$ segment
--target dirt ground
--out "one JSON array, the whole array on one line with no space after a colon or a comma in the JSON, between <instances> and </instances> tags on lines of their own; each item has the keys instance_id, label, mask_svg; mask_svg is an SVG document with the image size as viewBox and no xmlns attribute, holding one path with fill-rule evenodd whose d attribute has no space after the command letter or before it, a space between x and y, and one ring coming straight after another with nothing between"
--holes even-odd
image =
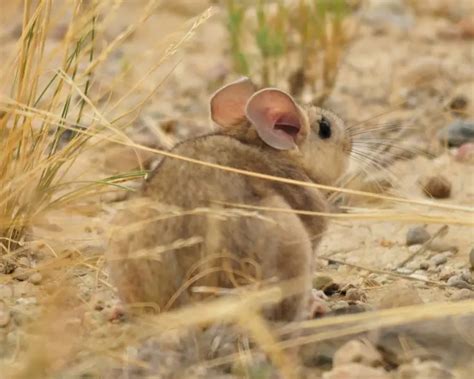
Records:
<instances>
[{"instance_id":1,"label":"dirt ground","mask_svg":"<svg viewBox=\"0 0 474 379\"><path fill-rule=\"evenodd\" d=\"M317 254L314 288L325 292L330 315L394 309L407 306L398 315L399 319L384 329L380 318L368 319L362 328L328 340L321 337L321 329L315 330L322 342L306 344L300 355L303 359L296 377L323 378L469 378L474 354L474 298L472 210L463 212L474 204L474 160L459 158L458 150L439 143L438 132L460 118L450 107L455 99L465 99L462 118L474 123L474 6L468 1L424 1L418 10L406 4L397 19L385 18L369 7L353 15L359 24L342 60L335 88L323 106L335 111L350 125L369 119L369 125L400 125L393 135L400 133L387 155L391 158L383 168L368 167L347 187L410 200L405 202L376 199L347 194L339 197L339 209L374 216L333 218ZM119 209L128 207L123 190L113 189L75 205L53 210L36 221L29 234L35 249L23 261L24 265L38 269L39 275L0 274L0 318L9 316L0 329L0 367L11 369L11 377L38 378L148 377L279 378L269 360L258 355L244 368L229 363L210 368L181 358L192 350L188 340L175 343L180 354L157 356L153 346L141 345L145 329L154 327L145 319L138 329L123 313L109 280L103 257L107 244L109 222ZM221 84L235 78L229 58L225 15L221 6L215 4L213 14L197 28L190 42L158 66L143 83L140 79L164 54L170 43L178 41L190 27L190 19L207 9L209 2L188 0L162 6L119 47L92 86L96 94L108 87L118 71L127 66L126 83L137 83L137 91L123 106L161 83L126 133L135 141L157 148L168 148L181 139L209 131L208 98ZM72 180L95 180L139 167L134 149L112 143L91 145L87 153L81 155L67 175ZM7 59L15 48L21 17L18 7L7 7L0 19L0 60ZM144 8L128 0L118 7L104 37L110 41L139 18ZM448 199L431 199L423 193L420 182L429 176L443 175L452 186ZM369 341L359 357L351 361L350 352L345 351L347 363L336 367L334 355L343 343L361 336ZM383 363L362 364L373 370L359 376L350 371L345 372L340 368L370 360L368 345L377 347ZM97 100L99 109L105 109L104 116L110 120L119 112L108 105L128 92L129 86L114 86L114 99ZM407 245L407 231L420 226L430 233L433 242ZM463 37L457 28L463 16L470 21L471 34ZM138 151L138 156L147 163L160 158L156 154ZM127 376L111 367L132 366ZM46 48L53 50L59 39L51 37ZM466 302L462 312L448 306ZM403 265L405 258L422 249L413 259ZM123 348L131 334L137 340ZM350 172L357 173L360 167L354 162ZM227 354L214 351L213 360ZM182 371L186 365L197 368L191 372ZM419 308L420 303L427 306L425 314ZM337 336L337 324L330 329ZM446 224L448 232L438 232ZM226 337L234 332L224 329Z\"/></svg>"}]
</instances>

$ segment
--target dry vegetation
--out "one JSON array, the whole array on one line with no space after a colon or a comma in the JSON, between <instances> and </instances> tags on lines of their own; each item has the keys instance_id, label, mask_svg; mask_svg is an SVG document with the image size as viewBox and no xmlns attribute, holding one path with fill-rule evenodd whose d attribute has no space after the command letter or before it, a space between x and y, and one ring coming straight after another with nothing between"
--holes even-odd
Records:
<instances>
[{"instance_id":1,"label":"dry vegetation","mask_svg":"<svg viewBox=\"0 0 474 379\"><path fill-rule=\"evenodd\" d=\"M331 357L344 342L362 336L383 351L383 378L423 378L427 376L402 376L400 367L424 371L422 363L438 359L453 378L467 378L472 367L474 316L473 284L468 255L473 246L473 161L458 162L456 151L439 142L436 132L458 118L474 120L473 10L469 1L391 1L404 5L392 18L382 19L372 1L259 1L254 4L231 0L212 5L207 1L177 1L167 5L157 1L15 0L0 4L0 329L0 376L7 378L68 378L127 377L220 378L318 378L331 368ZM115 211L131 205L125 194L133 192L149 168L177 141L209 130L206 97L219 86L240 73L246 73L262 84L274 84L289 89L302 98L332 108L363 133L350 172L339 187L325 187L338 211L327 215L332 223L319 253L316 285L332 296L327 301L334 315L276 328L266 323L258 314L259 307L298 290L291 282L269 288L261 286L229 292L223 289L196 288L214 294L215 300L176 311L130 317L125 315L108 280L103 255ZM420 274L420 270L404 271L411 259L420 268L421 259L436 255L426 243L416 250L405 247L405 231L418 224L425 225L441 252L455 250L439 267ZM453 186L449 200L428 199L418 184L423 175L443 173ZM446 271L464 276L465 288L449 280ZM309 185L281 178L266 177L293 185ZM301 334L283 341L278 338L296 330ZM235 208L258 212L244 204L234 204ZM465 99L462 107L452 107L455 99ZM298 360L293 348L303 346ZM420 331L415 343L408 337ZM239 171L214 165L216 170Z\"/></svg>"}]
</instances>

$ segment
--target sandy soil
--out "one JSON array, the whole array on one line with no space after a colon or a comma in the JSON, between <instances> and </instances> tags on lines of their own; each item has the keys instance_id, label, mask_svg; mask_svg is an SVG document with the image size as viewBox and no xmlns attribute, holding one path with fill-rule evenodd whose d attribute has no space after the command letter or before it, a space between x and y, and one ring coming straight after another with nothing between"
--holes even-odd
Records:
<instances>
[{"instance_id":1,"label":"sandy soil","mask_svg":"<svg viewBox=\"0 0 474 379\"><path fill-rule=\"evenodd\" d=\"M466 119L474 118L474 57L473 40L452 34L459 16L455 10L437 15L435 1L418 13L407 6L414 23L406 27L385 21L381 25L370 19L370 9L357 18L360 24L344 56L335 88L325 105L339 114L350 124L369 119L371 124L396 123L407 129L391 153L396 159L381 170L369 168L370 175L360 175L349 187L419 201L431 200L421 190L420 180L429 175L444 175L453 186L448 199L432 200L435 204L472 206L474 198L474 161L457 161L455 148L447 148L438 141L437 132L457 119L448 105L457 95L466 99ZM121 348L133 327L123 315L108 280L103 255L106 248L108 223L118 209L128 206L122 191L112 189L78 205L52 211L37 220L30 233L35 247L25 264L40 268L41 277L15 278L14 273L0 275L0 298L11 318L5 325L0 325L0 357L2 364L35 368L32 356L47 361L55 377L99 377L97 372L107 372L110 362L127 361L126 356L137 357L129 348L127 356ZM384 309L443 301L453 302L473 299L474 283L469 254L474 245L472 226L461 225L472 221L472 214L417 204L372 200L363 197L344 195L338 206L375 213L375 219L338 218L333 220L319 250L315 283L329 296L327 302L332 313L352 313L354 308L365 310ZM172 42L179 40L190 25L189 19L208 7L207 1L180 1L174 6L163 6L126 40L94 83L93 90L99 93L124 66L128 66L127 83L138 83L137 91L123 106L162 83L126 133L133 139L153 147L169 147L178 140L209 131L208 96L220 85L233 77L226 48L227 38L223 14L218 6L215 14L198 28L191 41L175 55L166 59L144 82L138 82ZM467 377L469 356L474 350L473 338L474 320L469 318L450 330L449 318L429 325L426 335L435 338L441 330L450 335L421 345L432 345L434 357L441 350L443 367L458 378ZM67 176L74 180L92 180L139 167L134 149L109 143L93 147L80 157ZM448 225L447 234L434 239L434 244L397 271L398 265L421 246L407 246L406 237L408 229L422 225L433 235L444 225ZM332 366L314 359L325 354L330 357L343 341L333 340L304 351L306 365L299 377L317 377ZM0 18L1 60L13 52L21 16L13 7ZM143 8L129 1L119 8L104 35L109 41L141 16ZM398 358L409 350L400 340L371 335L370 340L376 345L393 347ZM429 376L402 376L400 359L383 373L393 378L424 378ZM97 104L111 120L116 113L105 100ZM241 377L264 378L274 374L262 371L248 372ZM114 98L118 99L130 89L126 85L115 87ZM217 377L240 377L234 366L226 376L215 369ZM57 303L51 304L51 295L64 284L67 293L57 293ZM158 157L149 153L137 152L144 161ZM48 354L38 354L45 342L48 346ZM48 49L53 49L58 39L50 38ZM202 368L192 375L207 375ZM263 367L257 356L253 365ZM68 321L56 324L55 318ZM412 330L422 330L417 323ZM66 333L68 338L58 343ZM353 173L360 168L354 164ZM393 214L405 219L396 220Z\"/></svg>"}]
</instances>

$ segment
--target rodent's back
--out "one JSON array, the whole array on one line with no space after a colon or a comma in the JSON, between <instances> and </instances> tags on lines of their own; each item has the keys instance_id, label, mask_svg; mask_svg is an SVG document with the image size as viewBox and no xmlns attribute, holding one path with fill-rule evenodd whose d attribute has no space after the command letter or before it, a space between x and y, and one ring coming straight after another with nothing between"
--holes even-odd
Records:
<instances>
[{"instance_id":1,"label":"rodent's back","mask_svg":"<svg viewBox=\"0 0 474 379\"><path fill-rule=\"evenodd\" d=\"M229 201L247 200L252 194L252 190L249 186L250 182L248 177L210 167L172 158L164 158L144 185L144 192L147 196L169 205L174 205L185 208L196 206L208 206L210 201L216 200ZM258 154L253 147L246 145L231 137L223 135L207 135L178 144L172 151L172 153L199 160L203 160L207 162L242 169L256 169L250 162L256 160ZM261 162L256 164L260 170L265 167L265 163Z\"/></svg>"},{"instance_id":2,"label":"rodent's back","mask_svg":"<svg viewBox=\"0 0 474 379\"><path fill-rule=\"evenodd\" d=\"M144 194L160 202L185 208L196 206L208 206L211 201L238 202L253 204L263 198L275 194L283 197L292 208L320 211L326 210L325 204L319 192L315 189L276 182L269 183L268 180L240 174L172 158L164 158L144 185ZM175 154L220 165L262 174L310 182L309 178L298 163L285 154L255 142L253 138L237 138L232 135L220 134L205 135L179 144L171 151Z\"/></svg>"}]
</instances>

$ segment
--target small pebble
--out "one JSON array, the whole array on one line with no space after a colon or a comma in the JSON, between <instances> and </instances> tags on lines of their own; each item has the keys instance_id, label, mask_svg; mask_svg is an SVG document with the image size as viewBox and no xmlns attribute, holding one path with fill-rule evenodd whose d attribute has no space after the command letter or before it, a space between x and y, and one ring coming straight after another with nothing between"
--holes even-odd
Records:
<instances>
[{"instance_id":1,"label":"small pebble","mask_svg":"<svg viewBox=\"0 0 474 379\"><path fill-rule=\"evenodd\" d=\"M28 258L24 256L18 258L17 262L19 266L25 267L28 268L30 267L30 262Z\"/></svg>"},{"instance_id":2,"label":"small pebble","mask_svg":"<svg viewBox=\"0 0 474 379\"><path fill-rule=\"evenodd\" d=\"M454 301L458 301L470 299L474 298L474 292L466 288L462 288L455 292L451 295L450 299Z\"/></svg>"},{"instance_id":3,"label":"small pebble","mask_svg":"<svg viewBox=\"0 0 474 379\"><path fill-rule=\"evenodd\" d=\"M383 379L391 379L390 375L380 368L375 368L369 367L356 363L352 363L347 365L333 368L330 372L326 372L322 375L322 379Z\"/></svg>"},{"instance_id":4,"label":"small pebble","mask_svg":"<svg viewBox=\"0 0 474 379\"><path fill-rule=\"evenodd\" d=\"M450 198L452 186L450 181L445 177L441 175L434 176L426 177L421 180L421 184L423 192L428 196L438 199Z\"/></svg>"},{"instance_id":5,"label":"small pebble","mask_svg":"<svg viewBox=\"0 0 474 379\"><path fill-rule=\"evenodd\" d=\"M412 262L409 262L404 266L408 269L412 271L410 272L412 272L419 269L419 263L415 261L410 261Z\"/></svg>"},{"instance_id":6,"label":"small pebble","mask_svg":"<svg viewBox=\"0 0 474 379\"><path fill-rule=\"evenodd\" d=\"M473 276L469 269L463 269L460 274L462 279L467 282L471 284L473 283Z\"/></svg>"},{"instance_id":7,"label":"small pebble","mask_svg":"<svg viewBox=\"0 0 474 379\"><path fill-rule=\"evenodd\" d=\"M455 253L458 251L458 247L447 242L442 240L435 240L430 243L429 248L431 251L438 252L450 252Z\"/></svg>"},{"instance_id":8,"label":"small pebble","mask_svg":"<svg viewBox=\"0 0 474 379\"><path fill-rule=\"evenodd\" d=\"M367 341L357 340L351 340L338 349L335 353L333 359L333 366L336 367L343 366L352 363L359 363L366 366L374 367L381 366L383 358L376 348Z\"/></svg>"},{"instance_id":9,"label":"small pebble","mask_svg":"<svg viewBox=\"0 0 474 379\"><path fill-rule=\"evenodd\" d=\"M427 270L431 267L430 266L429 262L425 261L424 261L420 263L419 268L422 270Z\"/></svg>"},{"instance_id":10,"label":"small pebble","mask_svg":"<svg viewBox=\"0 0 474 379\"><path fill-rule=\"evenodd\" d=\"M417 226L417 227L410 228L407 232L406 239L406 245L409 246L422 244L430 239L430 234L425 228L421 226Z\"/></svg>"},{"instance_id":11,"label":"small pebble","mask_svg":"<svg viewBox=\"0 0 474 379\"><path fill-rule=\"evenodd\" d=\"M450 267L444 267L440 273L439 275L439 279L445 281L446 281L450 278L455 275L455 271Z\"/></svg>"},{"instance_id":12,"label":"small pebble","mask_svg":"<svg viewBox=\"0 0 474 379\"><path fill-rule=\"evenodd\" d=\"M444 254L441 253L434 256L430 259L430 261L433 265L438 266L443 264L447 262L447 256Z\"/></svg>"},{"instance_id":13,"label":"small pebble","mask_svg":"<svg viewBox=\"0 0 474 379\"><path fill-rule=\"evenodd\" d=\"M449 278L447 282L448 285L453 287L462 289L464 288L472 290L472 286L467 282L462 279L459 275L454 275Z\"/></svg>"},{"instance_id":14,"label":"small pebble","mask_svg":"<svg viewBox=\"0 0 474 379\"><path fill-rule=\"evenodd\" d=\"M23 281L28 280L30 274L29 269L25 269L21 267L17 267L19 268L16 268L13 274L14 279L18 280L19 281Z\"/></svg>"},{"instance_id":15,"label":"small pebble","mask_svg":"<svg viewBox=\"0 0 474 379\"><path fill-rule=\"evenodd\" d=\"M469 103L469 99L464 95L460 94L461 95L456 95L450 102L449 104L449 108L454 111L465 111Z\"/></svg>"},{"instance_id":16,"label":"small pebble","mask_svg":"<svg viewBox=\"0 0 474 379\"><path fill-rule=\"evenodd\" d=\"M29 277L29 281L33 284L36 285L40 284L42 280L42 276L41 273L37 272L35 272Z\"/></svg>"},{"instance_id":17,"label":"small pebble","mask_svg":"<svg viewBox=\"0 0 474 379\"><path fill-rule=\"evenodd\" d=\"M457 147L470 142L474 142L474 120L457 120L452 123L439 131L438 136L441 143L446 144L451 147Z\"/></svg>"},{"instance_id":18,"label":"small pebble","mask_svg":"<svg viewBox=\"0 0 474 379\"><path fill-rule=\"evenodd\" d=\"M403 275L409 275L414 272L413 268L403 267L401 267L396 269L396 272Z\"/></svg>"},{"instance_id":19,"label":"small pebble","mask_svg":"<svg viewBox=\"0 0 474 379\"><path fill-rule=\"evenodd\" d=\"M474 248L472 248L469 254L470 267L474 270Z\"/></svg>"},{"instance_id":20,"label":"small pebble","mask_svg":"<svg viewBox=\"0 0 474 379\"><path fill-rule=\"evenodd\" d=\"M7 326L10 320L10 312L7 306L4 302L0 302L0 327L4 327Z\"/></svg>"}]
</instances>

